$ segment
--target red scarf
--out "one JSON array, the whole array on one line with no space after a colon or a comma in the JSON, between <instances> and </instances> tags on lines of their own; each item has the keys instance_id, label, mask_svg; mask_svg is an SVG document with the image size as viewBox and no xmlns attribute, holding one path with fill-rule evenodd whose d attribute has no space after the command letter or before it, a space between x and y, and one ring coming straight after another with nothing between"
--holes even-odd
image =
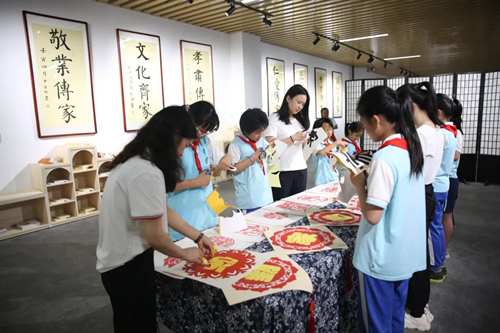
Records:
<instances>
[{"instance_id":1,"label":"red scarf","mask_svg":"<svg viewBox=\"0 0 500 333\"><path fill-rule=\"evenodd\" d=\"M395 138L390 140L389 140L382 144L378 149L379 150L383 149L385 147L389 146L393 146L398 147L405 150L408 150L407 140L400 138Z\"/></svg>"},{"instance_id":2,"label":"red scarf","mask_svg":"<svg viewBox=\"0 0 500 333\"><path fill-rule=\"evenodd\" d=\"M442 129L448 130L448 131L453 133L456 139L457 135L457 127L454 125L450 125L448 124L446 125L441 126Z\"/></svg>"},{"instance_id":3,"label":"red scarf","mask_svg":"<svg viewBox=\"0 0 500 333\"><path fill-rule=\"evenodd\" d=\"M197 140L192 144L190 146L193 150L197 168L199 172L200 174L203 170L201 164L197 150L197 149L199 145L201 140Z\"/></svg>"},{"instance_id":4,"label":"red scarf","mask_svg":"<svg viewBox=\"0 0 500 333\"><path fill-rule=\"evenodd\" d=\"M350 143L354 145L356 150L357 155L358 154L361 153L361 150L357 143L358 142L352 141L348 140L350 139L343 138L342 141Z\"/></svg>"},{"instance_id":5,"label":"red scarf","mask_svg":"<svg viewBox=\"0 0 500 333\"><path fill-rule=\"evenodd\" d=\"M258 149L256 145L256 142L251 141L247 140L240 136L238 137L244 142L250 145L254 150L256 152ZM264 174L265 176L266 174L263 160L260 160L260 163L262 167L262 170Z\"/></svg>"}]
</instances>

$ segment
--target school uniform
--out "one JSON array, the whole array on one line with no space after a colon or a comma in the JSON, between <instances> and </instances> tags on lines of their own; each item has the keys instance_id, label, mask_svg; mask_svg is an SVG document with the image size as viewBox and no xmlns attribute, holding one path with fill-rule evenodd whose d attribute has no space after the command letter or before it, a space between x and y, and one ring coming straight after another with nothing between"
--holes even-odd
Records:
<instances>
[{"instance_id":1,"label":"school uniform","mask_svg":"<svg viewBox=\"0 0 500 333\"><path fill-rule=\"evenodd\" d=\"M259 162L255 162L243 171L233 175L233 182L235 187L236 201L236 207L246 211L248 213L273 202L271 186L269 184L269 177L266 159ZM231 143L228 151L232 158L232 163L236 164L241 161L250 158L257 150L265 148L265 139L263 138L256 142L254 142L243 136L238 136Z\"/></svg>"},{"instance_id":2,"label":"school uniform","mask_svg":"<svg viewBox=\"0 0 500 333\"><path fill-rule=\"evenodd\" d=\"M433 184L436 200L436 206L433 219L430 228L430 240L432 244L429 249L430 251L430 257L431 269L438 271L444 264L446 254L445 237L442 222L442 217L448 194L450 183L449 179L453 166L455 149L457 144L456 129L453 125L453 123L445 123L441 130L445 137L446 142L444 148L442 161L437 175Z\"/></svg>"},{"instance_id":3,"label":"school uniform","mask_svg":"<svg viewBox=\"0 0 500 333\"><path fill-rule=\"evenodd\" d=\"M104 191L99 219L99 239L96 252L97 258L96 268L100 272L103 284L110 298L113 310L114 332L156 332L156 295L155 274L153 258L153 250L147 242L142 224L144 220L161 218L163 230L168 233L168 226L166 214L167 203L165 193L165 183L163 173L150 162L136 156L117 166L111 171Z\"/></svg>"},{"instance_id":4,"label":"school uniform","mask_svg":"<svg viewBox=\"0 0 500 333\"><path fill-rule=\"evenodd\" d=\"M370 173L367 180L367 203L383 209L382 217L376 225L371 225L363 215L358 231L353 259L353 265L358 269L359 283L358 318L361 332L404 332L405 305L408 285L408 281L414 272L423 270L426 266L425 251L425 214L424 181L422 174L410 175L410 161L406 142L399 133L388 137L374 155L370 165Z\"/></svg>"},{"instance_id":5,"label":"school uniform","mask_svg":"<svg viewBox=\"0 0 500 333\"><path fill-rule=\"evenodd\" d=\"M218 216L208 204L206 199L213 191L213 185L211 181L208 186L191 188L176 192L168 193L168 197L169 207L175 211L190 225L198 230L202 231L218 225ZM210 170L210 165L217 165L224 155L220 150L212 144L207 135L203 138L196 141L191 145L185 149L181 159L184 172L183 173L181 179L186 180L197 178L200 174L206 170ZM170 233L173 242L185 237L171 228Z\"/></svg>"},{"instance_id":6,"label":"school uniform","mask_svg":"<svg viewBox=\"0 0 500 333\"><path fill-rule=\"evenodd\" d=\"M447 213L453 213L456 201L458 197L459 180L457 173L460 160L460 156L459 159L453 162L453 165L449 180L450 180L450 186L447 199L446 206L444 212ZM463 140L463 136L461 132L457 130L457 145L455 151L462 155ZM455 222L453 219L453 223Z\"/></svg>"},{"instance_id":7,"label":"school uniform","mask_svg":"<svg viewBox=\"0 0 500 333\"><path fill-rule=\"evenodd\" d=\"M306 189L307 181L307 164L303 155L303 151L302 142L297 141L287 147L281 156L278 162L281 168L280 179L281 188L272 188L273 196L274 201L302 192ZM279 120L279 114L274 112L269 118L269 125L264 134L265 137L274 137L278 140L284 140L289 138L298 132L305 130L298 120L294 118L290 119L290 124L286 124Z\"/></svg>"},{"instance_id":8,"label":"school uniform","mask_svg":"<svg viewBox=\"0 0 500 333\"><path fill-rule=\"evenodd\" d=\"M349 139L344 137L343 139L342 137L342 141L347 142L347 147L346 145L347 151L351 156L355 156L360 153L361 153L361 150L359 146L356 141L353 141Z\"/></svg>"},{"instance_id":9,"label":"school uniform","mask_svg":"<svg viewBox=\"0 0 500 333\"><path fill-rule=\"evenodd\" d=\"M442 161L444 146L444 136L440 129L426 125L422 125L416 129L421 143L424 160L424 169L423 169L425 188L426 233L428 236L430 225L433 219L436 203L434 192L433 183L438 172ZM429 303L430 293L430 287L429 270L430 268L429 249L430 242L427 236L425 242L427 251L426 252L427 263L426 269L414 273L409 282L408 295L406 305L413 317L420 318L424 313L425 306Z\"/></svg>"},{"instance_id":10,"label":"school uniform","mask_svg":"<svg viewBox=\"0 0 500 333\"><path fill-rule=\"evenodd\" d=\"M318 155L318 152L324 149L329 145L333 143L332 139L328 139L328 141L325 145L325 142L321 142L317 147L313 153L313 161L315 177L315 186L326 184L335 181L337 181L339 177L338 173L334 167L330 165L330 160L328 154L322 155ZM333 149L336 150L336 148Z\"/></svg>"}]
</instances>

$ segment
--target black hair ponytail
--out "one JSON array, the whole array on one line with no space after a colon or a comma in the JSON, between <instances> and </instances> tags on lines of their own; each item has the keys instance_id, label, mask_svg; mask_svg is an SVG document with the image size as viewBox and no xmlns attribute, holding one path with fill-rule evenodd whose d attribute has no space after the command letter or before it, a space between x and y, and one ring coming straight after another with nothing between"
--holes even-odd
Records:
<instances>
[{"instance_id":1,"label":"black hair ponytail","mask_svg":"<svg viewBox=\"0 0 500 333\"><path fill-rule=\"evenodd\" d=\"M360 122L354 122L350 123L346 123L345 125L344 132L346 138L350 137L349 136L349 131L356 133L360 132L364 130L364 127L362 123Z\"/></svg>"},{"instance_id":2,"label":"black hair ponytail","mask_svg":"<svg viewBox=\"0 0 500 333\"><path fill-rule=\"evenodd\" d=\"M345 125L344 132L346 138L348 137L349 133L349 128L351 124L352 123L347 123L346 121Z\"/></svg>"},{"instance_id":3,"label":"black hair ponytail","mask_svg":"<svg viewBox=\"0 0 500 333\"><path fill-rule=\"evenodd\" d=\"M462 124L462 114L463 108L462 110L462 105L458 99L453 99L453 114L452 118L451 118L454 124L457 128L463 135Z\"/></svg>"},{"instance_id":4,"label":"black hair ponytail","mask_svg":"<svg viewBox=\"0 0 500 333\"><path fill-rule=\"evenodd\" d=\"M407 142L410 161L410 175L416 175L422 172L424 162L421 144L418 136L414 120L412 103L410 98L406 95L399 96L395 91L387 87L381 86L377 86L365 91L358 101L357 112L361 117L370 118L376 115L383 116L389 122L395 124L395 131L401 134Z\"/></svg>"},{"instance_id":5,"label":"black hair ponytail","mask_svg":"<svg viewBox=\"0 0 500 333\"><path fill-rule=\"evenodd\" d=\"M434 124L439 126L443 125L439 118L438 113L437 98L432 83L426 81L416 84L406 84L397 89L397 96L409 96L412 102L416 104L422 111L425 111L429 118ZM421 88L425 86L425 90Z\"/></svg>"}]
</instances>

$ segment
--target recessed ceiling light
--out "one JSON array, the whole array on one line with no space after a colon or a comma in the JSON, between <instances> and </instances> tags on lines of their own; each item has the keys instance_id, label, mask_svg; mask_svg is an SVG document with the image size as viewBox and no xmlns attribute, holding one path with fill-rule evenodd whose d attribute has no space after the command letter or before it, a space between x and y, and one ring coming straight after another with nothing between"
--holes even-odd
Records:
<instances>
[{"instance_id":1,"label":"recessed ceiling light","mask_svg":"<svg viewBox=\"0 0 500 333\"><path fill-rule=\"evenodd\" d=\"M384 60L388 61L391 60L405 59L410 58L418 58L422 56L420 55L414 55L410 56L405 56L399 57L385 58Z\"/></svg>"},{"instance_id":2,"label":"recessed ceiling light","mask_svg":"<svg viewBox=\"0 0 500 333\"><path fill-rule=\"evenodd\" d=\"M353 38L340 40L340 42L346 42L359 40L375 38L384 37L388 36L387 32L386 34L373 35L369 36Z\"/></svg>"}]
</instances>

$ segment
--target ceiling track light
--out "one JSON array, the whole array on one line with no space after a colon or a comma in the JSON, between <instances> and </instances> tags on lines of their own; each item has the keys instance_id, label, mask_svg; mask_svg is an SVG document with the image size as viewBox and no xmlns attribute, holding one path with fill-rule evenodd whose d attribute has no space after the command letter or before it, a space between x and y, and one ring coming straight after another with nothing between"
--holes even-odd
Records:
<instances>
[{"instance_id":1,"label":"ceiling track light","mask_svg":"<svg viewBox=\"0 0 500 333\"><path fill-rule=\"evenodd\" d=\"M272 21L270 21L267 17L267 15L265 15L262 21L264 23L269 26L272 26Z\"/></svg>"},{"instance_id":2,"label":"ceiling track light","mask_svg":"<svg viewBox=\"0 0 500 333\"><path fill-rule=\"evenodd\" d=\"M226 16L230 16L236 9L236 8L232 2L230 2L230 7L225 13Z\"/></svg>"},{"instance_id":3,"label":"ceiling track light","mask_svg":"<svg viewBox=\"0 0 500 333\"><path fill-rule=\"evenodd\" d=\"M387 68L387 62L384 62L384 68Z\"/></svg>"},{"instance_id":4,"label":"ceiling track light","mask_svg":"<svg viewBox=\"0 0 500 333\"><path fill-rule=\"evenodd\" d=\"M362 53L360 52L358 52L357 60L358 60L362 57Z\"/></svg>"},{"instance_id":5,"label":"ceiling track light","mask_svg":"<svg viewBox=\"0 0 500 333\"><path fill-rule=\"evenodd\" d=\"M400 71L400 75L403 75L403 70L404 72L403 68L399 68L402 69Z\"/></svg>"},{"instance_id":6,"label":"ceiling track light","mask_svg":"<svg viewBox=\"0 0 500 333\"><path fill-rule=\"evenodd\" d=\"M188 3L191 4L195 1L193 0L187 0Z\"/></svg>"},{"instance_id":7,"label":"ceiling track light","mask_svg":"<svg viewBox=\"0 0 500 333\"><path fill-rule=\"evenodd\" d=\"M313 41L313 45L317 45L319 43L320 39L318 35L316 35L316 39Z\"/></svg>"},{"instance_id":8,"label":"ceiling track light","mask_svg":"<svg viewBox=\"0 0 500 333\"><path fill-rule=\"evenodd\" d=\"M370 55L368 60L367 61L368 63L372 63L374 61L374 57L371 55Z\"/></svg>"},{"instance_id":9,"label":"ceiling track light","mask_svg":"<svg viewBox=\"0 0 500 333\"><path fill-rule=\"evenodd\" d=\"M332 51L336 52L340 49L340 45L338 41L335 41L333 46L332 47Z\"/></svg>"}]
</instances>

